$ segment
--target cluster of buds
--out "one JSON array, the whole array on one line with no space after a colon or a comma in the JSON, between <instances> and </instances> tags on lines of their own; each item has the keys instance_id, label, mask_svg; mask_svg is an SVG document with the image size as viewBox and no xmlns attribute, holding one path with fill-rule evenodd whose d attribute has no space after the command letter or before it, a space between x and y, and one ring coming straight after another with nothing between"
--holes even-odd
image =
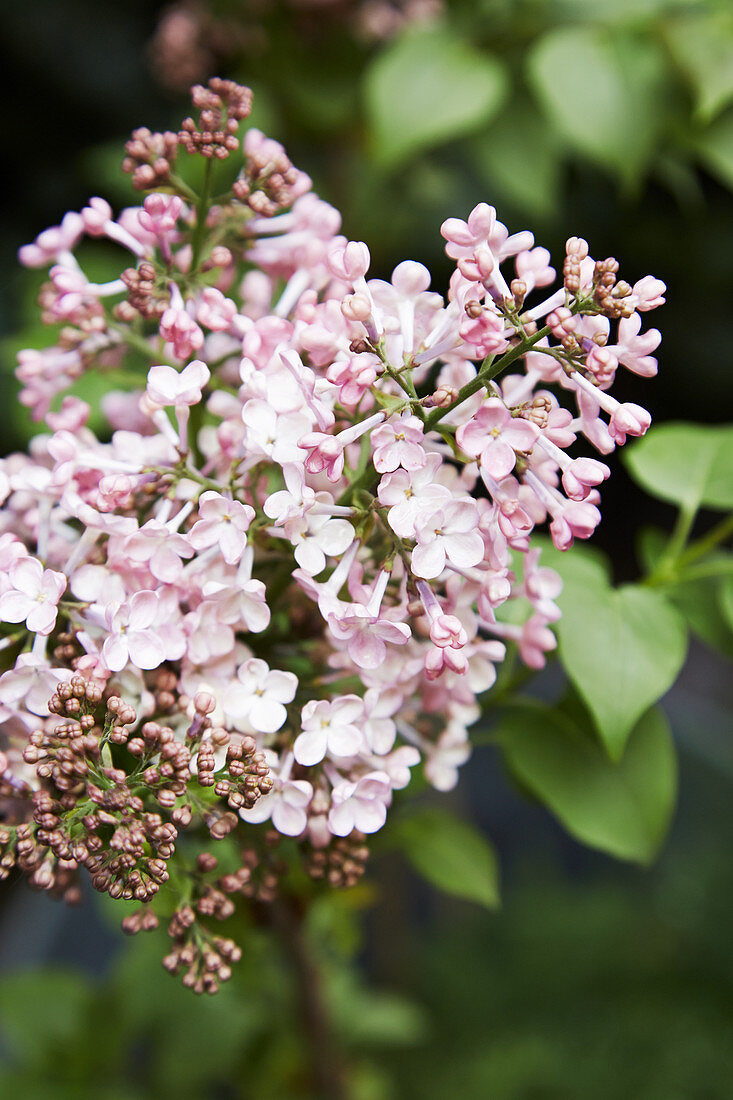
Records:
<instances>
[{"instance_id":1,"label":"cluster of buds","mask_svg":"<svg viewBox=\"0 0 733 1100\"><path fill-rule=\"evenodd\" d=\"M211 203L218 149L250 107L249 91L216 81L193 96L202 117L178 154L208 161L200 194L177 175L118 216L98 197L20 251L23 263L50 267L43 314L65 321L59 343L20 354L21 399L47 428L26 454L0 460L0 731L6 746L0 798L37 807L18 819L60 868L73 860L88 867L98 888L146 902L177 864L176 830L192 829L240 850L240 864L200 899L216 916L226 899L273 900L294 848L314 879L348 886L363 872L367 837L383 827L396 793L407 787L415 768L439 791L453 787L470 752L469 729L509 647L531 668L541 668L554 645L560 578L542 564L536 534L546 526L558 550L590 537L600 520L600 487L611 471L588 451L606 455L651 423L646 409L613 398L609 390L621 366L645 378L656 373L657 330L640 331L644 314L663 302L664 285L649 275L631 286L618 281L616 260L594 261L580 237L568 241L563 285L556 289L549 255L526 230L511 235L486 203L440 229L455 267L446 298L431 290L426 267L405 260L388 281L368 277L369 248L340 236L340 214L310 191L309 177L290 168L282 148L253 129L243 136L243 171L231 190ZM140 378L101 402L110 430L101 440L88 428L89 405L64 391L80 376L121 366ZM88 281L72 250L83 235L108 238L124 250L120 277L103 284ZM220 982L223 948L201 957L182 931L174 955L194 986ZM166 150L167 136L136 133L141 149ZM293 838L283 855L271 838Z\"/></svg>"},{"instance_id":2,"label":"cluster of buds","mask_svg":"<svg viewBox=\"0 0 733 1100\"><path fill-rule=\"evenodd\" d=\"M178 136L180 144L191 154L197 153L208 159L212 158L225 159L239 147L237 133L240 122L250 115L253 95L250 90L229 80L214 77L206 87L195 84L191 91L193 104L199 113L198 122L190 117L184 119Z\"/></svg>"},{"instance_id":3,"label":"cluster of buds","mask_svg":"<svg viewBox=\"0 0 733 1100\"><path fill-rule=\"evenodd\" d=\"M148 903L169 878L168 864L175 852L178 830L198 820L215 840L228 834L238 821L235 810L253 808L257 800L272 788L267 766L252 737L232 737L226 730L212 727L206 713L212 706L204 692L193 700L193 717L180 743L173 729L150 720L139 725L136 710L116 695L108 695L103 684L76 674L60 683L47 705L49 715L60 719L30 734L23 756L24 765L34 767L37 783L23 787L31 820L20 822L16 840L19 866L42 888L57 888L58 869L69 872L85 867L95 889L117 898ZM10 846L11 836L6 827L4 841ZM45 866L45 885L37 871ZM206 796L211 787L216 801Z\"/></svg>"},{"instance_id":4,"label":"cluster of buds","mask_svg":"<svg viewBox=\"0 0 733 1100\"><path fill-rule=\"evenodd\" d=\"M213 994L217 992L221 983L227 981L231 975L231 966L241 958L241 948L230 938L210 935L205 929L190 906L185 906L175 911L167 930L173 941L172 950L163 958L163 965L171 974L182 974L182 984L197 994ZM141 924L146 920L142 917Z\"/></svg>"}]
</instances>

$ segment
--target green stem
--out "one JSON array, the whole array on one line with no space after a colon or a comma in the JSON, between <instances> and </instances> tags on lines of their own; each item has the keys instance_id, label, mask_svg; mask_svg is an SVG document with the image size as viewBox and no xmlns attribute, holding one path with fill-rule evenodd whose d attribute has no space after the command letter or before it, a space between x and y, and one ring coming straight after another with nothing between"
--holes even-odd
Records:
<instances>
[{"instance_id":1,"label":"green stem","mask_svg":"<svg viewBox=\"0 0 733 1100\"><path fill-rule=\"evenodd\" d=\"M108 320L107 324L109 328L120 334L123 340L128 346L141 353L151 363L167 365L175 369L179 369L174 363L159 354L153 346L149 343L145 337L129 328ZM143 378L138 378L139 383Z\"/></svg>"},{"instance_id":2,"label":"green stem","mask_svg":"<svg viewBox=\"0 0 733 1100\"><path fill-rule=\"evenodd\" d=\"M191 271L195 272L198 266L201 250L203 243L210 197L213 172L213 158L209 158L206 163L202 190L197 203L196 216L196 222L192 242L192 252Z\"/></svg>"},{"instance_id":3,"label":"green stem","mask_svg":"<svg viewBox=\"0 0 733 1100\"><path fill-rule=\"evenodd\" d=\"M521 357L542 339L550 333L550 327L546 326L537 332L534 336L522 340L495 363L492 356L488 356L484 361L475 378L461 388L454 402L449 407L436 409L425 419L425 431L427 432L459 405L472 396L496 377L515 361Z\"/></svg>"},{"instance_id":4,"label":"green stem","mask_svg":"<svg viewBox=\"0 0 733 1100\"><path fill-rule=\"evenodd\" d=\"M696 515L696 509L684 506L679 510L669 542L656 566L652 572L646 579L645 583L652 586L671 582L676 580L682 552L688 540Z\"/></svg>"},{"instance_id":5,"label":"green stem","mask_svg":"<svg viewBox=\"0 0 733 1100\"><path fill-rule=\"evenodd\" d=\"M337 502L338 506L349 505L358 491L363 490L370 491L374 486L379 478L379 474L375 470L371 462L367 467L346 490L342 493Z\"/></svg>"},{"instance_id":6,"label":"green stem","mask_svg":"<svg viewBox=\"0 0 733 1100\"><path fill-rule=\"evenodd\" d=\"M713 550L733 534L733 513L731 513L702 537L694 542L680 557L679 565L685 565L698 559Z\"/></svg>"},{"instance_id":7,"label":"green stem","mask_svg":"<svg viewBox=\"0 0 733 1100\"><path fill-rule=\"evenodd\" d=\"M196 203L198 199L196 192L177 174L171 173L169 177L171 186L178 192L180 196L190 203Z\"/></svg>"}]
</instances>

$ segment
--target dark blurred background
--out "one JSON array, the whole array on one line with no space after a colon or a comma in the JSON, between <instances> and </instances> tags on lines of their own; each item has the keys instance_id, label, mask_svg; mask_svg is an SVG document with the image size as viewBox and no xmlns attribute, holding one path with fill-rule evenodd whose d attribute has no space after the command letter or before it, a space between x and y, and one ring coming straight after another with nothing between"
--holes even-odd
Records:
<instances>
[{"instance_id":1,"label":"dark blurred background","mask_svg":"<svg viewBox=\"0 0 733 1100\"><path fill-rule=\"evenodd\" d=\"M438 230L445 216L464 217L479 200L493 203L512 232L529 226L557 258L568 235L585 235L595 256L616 255L629 283L650 272L668 283L668 305L652 318L664 335L658 380L619 379L621 398L649 406L656 420L730 421L730 302L733 289L733 72L713 86L690 42L733 49L729 4L651 0L638 4L481 0L458 2L234 2L98 4L90 0L36 0L2 10L6 200L0 213L3 450L25 446L29 424L12 408L14 350L40 339L32 309L37 278L16 268L16 248L98 193L118 207L137 201L119 170L122 143L135 125L173 129L187 111L185 85L218 72L252 84L257 94L256 122L284 143L296 164L310 173L319 194L342 210L346 235L369 242L375 275L385 277L406 256L428 263L440 290L450 275ZM374 861L374 894L355 895L368 912L365 939L356 941L335 915L324 917L323 936L340 945L331 974L347 1040L360 1055L359 1096L503 1098L723 1099L733 1095L733 949L729 932L733 911L733 754L729 663L733 638L722 637L717 650L695 640L685 672L664 703L680 749L681 805L666 849L652 870L619 865L572 842L547 815L515 794L490 748L478 749L449 802L471 816L495 841L503 867L503 909L490 915L427 893L390 854ZM29 1097L287 1096L275 1065L288 1061L288 1039L270 1028L280 980L256 949L217 1007L187 999L144 945L123 946L97 901L70 914L12 884L0 893L0 1026L6 1058L0 1081ZM418 36L460 42L501 70L502 94L475 119L456 110L455 130L384 159L376 88L403 41ZM643 496L616 461L596 542L610 555L617 580L636 577L635 539L642 524L670 527L674 510ZM542 56L574 44L598 47L609 72L599 74L596 55L568 98L575 107L566 118L542 80ZM607 156L578 124L578 109L602 135L615 86L634 93L612 111L617 152ZM355 952L377 993L353 989L342 962ZM629 68L650 75L650 89L627 82ZM92 1022L106 1057L88 1051ZM557 691L552 671L535 690ZM187 1048L202 1035L195 1059Z\"/></svg>"}]
</instances>

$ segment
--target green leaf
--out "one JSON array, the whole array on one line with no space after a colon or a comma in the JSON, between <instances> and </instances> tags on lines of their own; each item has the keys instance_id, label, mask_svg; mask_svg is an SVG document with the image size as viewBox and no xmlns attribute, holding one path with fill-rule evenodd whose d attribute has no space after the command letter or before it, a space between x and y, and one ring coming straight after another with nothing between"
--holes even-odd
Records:
<instances>
[{"instance_id":1,"label":"green leaf","mask_svg":"<svg viewBox=\"0 0 733 1100\"><path fill-rule=\"evenodd\" d=\"M490 909L499 906L499 876L497 859L493 848L484 836L467 823L444 810L425 809L414 813L395 824L392 839L406 855L414 867L427 881L445 892L485 906Z\"/></svg>"},{"instance_id":2,"label":"green leaf","mask_svg":"<svg viewBox=\"0 0 733 1100\"><path fill-rule=\"evenodd\" d=\"M600 165L613 171L627 184L633 184L647 167L657 142L662 122L661 101L664 67L662 59L650 41L599 27L577 26L552 30L538 41L527 56L527 73L530 84L550 121L571 146Z\"/></svg>"},{"instance_id":3,"label":"green leaf","mask_svg":"<svg viewBox=\"0 0 733 1100\"><path fill-rule=\"evenodd\" d=\"M733 10L721 9L717 11L704 10L678 16L666 24L663 30L663 36L674 60L682 71L695 93L697 115L705 121L709 121L733 99Z\"/></svg>"},{"instance_id":4,"label":"green leaf","mask_svg":"<svg viewBox=\"0 0 733 1100\"><path fill-rule=\"evenodd\" d=\"M727 585L730 585L730 579L703 578L698 580L684 581L670 589L669 598L684 616L693 632L707 644L729 658L733 658L733 621L728 617L727 609L730 605L725 594Z\"/></svg>"},{"instance_id":5,"label":"green leaf","mask_svg":"<svg viewBox=\"0 0 733 1100\"><path fill-rule=\"evenodd\" d=\"M560 602L562 617L558 626L560 657L569 677L590 709L602 741L612 759L619 760L630 732L643 713L671 687L684 661L687 643L686 627L680 613L656 590L630 585L616 589L596 583L576 583L566 583Z\"/></svg>"},{"instance_id":6,"label":"green leaf","mask_svg":"<svg viewBox=\"0 0 733 1100\"><path fill-rule=\"evenodd\" d=\"M519 782L533 793L559 819L571 835L582 842L618 858L647 863L655 856L667 831L675 803L677 780L676 756L668 725L659 710L648 711L634 728L621 761L612 763L595 740L564 714L530 704L513 710L501 721L497 734L508 766Z\"/></svg>"},{"instance_id":7,"label":"green leaf","mask_svg":"<svg viewBox=\"0 0 733 1100\"><path fill-rule=\"evenodd\" d=\"M610 563L605 554L597 547L576 541L570 551L559 551L546 535L533 536L533 545L541 547L540 567L550 567L559 573L565 585L579 584L607 586L610 582Z\"/></svg>"},{"instance_id":8,"label":"green leaf","mask_svg":"<svg viewBox=\"0 0 733 1100\"><path fill-rule=\"evenodd\" d=\"M41 1036L44 1046L44 1054L49 1055L73 1041L78 1033L93 996L93 989L90 983L81 976L69 970L45 968L5 975L0 988L0 1031L4 1045L8 1045L15 1056L33 1062L39 1058L38 1043Z\"/></svg>"},{"instance_id":9,"label":"green leaf","mask_svg":"<svg viewBox=\"0 0 733 1100\"><path fill-rule=\"evenodd\" d=\"M553 136L533 104L512 101L491 124L489 128L474 139L473 146L475 161L482 178L506 197L507 202L512 203L536 217L551 218L558 207L561 176L561 153Z\"/></svg>"},{"instance_id":10,"label":"green leaf","mask_svg":"<svg viewBox=\"0 0 733 1100\"><path fill-rule=\"evenodd\" d=\"M728 577L720 584L720 604L722 612L732 632L733 630L733 577Z\"/></svg>"},{"instance_id":11,"label":"green leaf","mask_svg":"<svg viewBox=\"0 0 733 1100\"><path fill-rule=\"evenodd\" d=\"M708 169L722 181L729 188L733 189L733 109L721 116L710 126L705 129L695 143L695 148Z\"/></svg>"},{"instance_id":12,"label":"green leaf","mask_svg":"<svg viewBox=\"0 0 733 1100\"><path fill-rule=\"evenodd\" d=\"M340 969L328 976L328 998L333 1018L341 1038L351 1046L359 1047L388 1046L394 1047L415 1044L425 1037L427 1023L424 1011L420 1006L397 994L375 990L361 984L358 975L348 969Z\"/></svg>"},{"instance_id":13,"label":"green leaf","mask_svg":"<svg viewBox=\"0 0 733 1100\"><path fill-rule=\"evenodd\" d=\"M365 91L367 115L376 157L383 166L392 167L407 160L417 152L471 132L494 116L504 98L507 84L504 68L496 58L475 48L444 27L433 27L407 31L376 56L365 76Z\"/></svg>"},{"instance_id":14,"label":"green leaf","mask_svg":"<svg viewBox=\"0 0 733 1100\"><path fill-rule=\"evenodd\" d=\"M691 512L702 506L725 511L733 506L733 426L705 426L680 422L664 424L656 428L624 452L624 461L632 477L651 494Z\"/></svg>"},{"instance_id":15,"label":"green leaf","mask_svg":"<svg viewBox=\"0 0 733 1100\"><path fill-rule=\"evenodd\" d=\"M669 533L655 527L644 527L638 531L636 539L636 555L642 569L646 574L650 574L654 571L663 555L669 541Z\"/></svg>"}]
</instances>

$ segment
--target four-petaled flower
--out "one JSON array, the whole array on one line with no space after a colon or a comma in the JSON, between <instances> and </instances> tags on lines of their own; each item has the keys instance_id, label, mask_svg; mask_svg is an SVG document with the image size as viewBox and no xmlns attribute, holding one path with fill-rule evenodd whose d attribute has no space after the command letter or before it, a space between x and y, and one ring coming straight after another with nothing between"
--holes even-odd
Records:
<instances>
[{"instance_id":1,"label":"four-petaled flower","mask_svg":"<svg viewBox=\"0 0 733 1100\"><path fill-rule=\"evenodd\" d=\"M457 441L465 453L472 456L480 456L481 464L493 478L499 480L511 473L516 463L517 453L531 452L540 431L535 424L520 417L514 417L499 398L490 398L482 406L475 418L458 428L456 435Z\"/></svg>"},{"instance_id":2,"label":"four-petaled flower","mask_svg":"<svg viewBox=\"0 0 733 1100\"><path fill-rule=\"evenodd\" d=\"M67 579L63 573L48 569L44 570L42 563L36 558L28 556L19 559L11 567L9 573L10 587L0 595L0 619L9 623L19 623L25 621L27 630L44 635L50 634L56 622L58 603L66 587Z\"/></svg>"},{"instance_id":3,"label":"four-petaled flower","mask_svg":"<svg viewBox=\"0 0 733 1100\"><path fill-rule=\"evenodd\" d=\"M206 490L199 498L199 519L188 533L188 541L198 552L218 543L224 560L229 564L236 564L241 558L247 543L247 532L255 513L251 506L223 496L216 491Z\"/></svg>"},{"instance_id":4,"label":"four-petaled flower","mask_svg":"<svg viewBox=\"0 0 733 1100\"><path fill-rule=\"evenodd\" d=\"M311 700L303 707L301 717L302 733L296 738L293 749L296 761L303 766L311 766L319 763L327 753L335 757L349 757L359 752L364 741L360 726L364 708L363 700L354 695L337 696L333 701Z\"/></svg>"},{"instance_id":5,"label":"four-petaled flower","mask_svg":"<svg viewBox=\"0 0 733 1100\"><path fill-rule=\"evenodd\" d=\"M285 704L293 701L298 685L298 680L294 673L278 670L271 670L263 659L253 658L240 665L237 674L237 680L226 688L222 700L223 710L237 722L245 722L253 729L261 733L274 733L282 727L288 717Z\"/></svg>"}]
</instances>

